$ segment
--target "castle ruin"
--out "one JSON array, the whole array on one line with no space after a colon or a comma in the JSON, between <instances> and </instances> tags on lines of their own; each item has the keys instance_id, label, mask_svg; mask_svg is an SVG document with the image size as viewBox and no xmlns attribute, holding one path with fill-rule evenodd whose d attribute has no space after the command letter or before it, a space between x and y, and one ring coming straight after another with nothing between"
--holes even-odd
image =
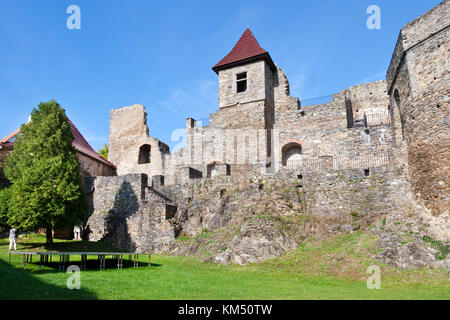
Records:
<instances>
[{"instance_id":1,"label":"castle ruin","mask_svg":"<svg viewBox=\"0 0 450 320\"><path fill-rule=\"evenodd\" d=\"M402 28L384 80L354 86L332 95L323 103L308 103L290 95L289 82L281 68L274 63L269 53L260 46L248 28L231 51L212 68L218 74L219 98L217 111L210 115L208 124L190 118L186 119L185 147L171 154L168 145L149 135L145 108L141 105L134 105L110 111L109 160L117 166L117 177L90 178L91 215L87 223L91 231L90 240L111 239L118 246L143 251L160 246L167 247L180 231L169 222L190 201L189 190L202 183L224 188L244 180L271 179L290 176L323 191L316 198L315 212L339 214L363 207L381 214L401 209L401 201L409 201L436 226L435 235L444 241L449 241L448 218L450 204L449 173L450 146L449 139L449 41L450 1L446 0ZM386 184L376 186L369 204L363 204L356 194L349 194L350 184L336 184L340 176L364 178L374 174ZM340 192L336 199L329 199L332 191ZM203 220L194 234L207 225ZM331 187L326 191L321 189L325 182Z\"/></svg>"}]
</instances>

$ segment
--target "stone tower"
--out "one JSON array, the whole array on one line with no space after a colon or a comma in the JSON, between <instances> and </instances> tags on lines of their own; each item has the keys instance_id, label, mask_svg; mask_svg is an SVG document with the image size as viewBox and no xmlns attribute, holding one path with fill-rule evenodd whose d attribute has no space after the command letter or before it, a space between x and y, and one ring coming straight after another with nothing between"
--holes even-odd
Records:
<instances>
[{"instance_id":1,"label":"stone tower","mask_svg":"<svg viewBox=\"0 0 450 320\"><path fill-rule=\"evenodd\" d=\"M117 167L117 175L123 175L133 173L144 173L149 176L161 175L165 167L165 155L169 154L169 147L164 143L153 137L149 136L149 132L147 124L147 115L144 106L137 104L130 106L111 110L110 115L109 146L109 158Z\"/></svg>"},{"instance_id":2,"label":"stone tower","mask_svg":"<svg viewBox=\"0 0 450 320\"><path fill-rule=\"evenodd\" d=\"M248 27L239 40L230 52L219 62L212 68L219 75L219 113L215 115L215 119L212 119L215 127L228 128L244 128L263 129L271 128L273 124L274 96L274 91L273 80L276 73L276 67L268 52L260 47L258 43Z\"/></svg>"},{"instance_id":3,"label":"stone tower","mask_svg":"<svg viewBox=\"0 0 450 320\"><path fill-rule=\"evenodd\" d=\"M274 99L274 80L277 76L277 69L268 52L259 45L251 31L248 27L230 52L212 68L219 75L219 110L211 116L210 126L214 128L231 129L259 130L257 143L249 143L248 149L255 148L254 154L258 154L257 162L262 164L268 162L271 155L271 129L273 129L275 104Z\"/></svg>"},{"instance_id":4,"label":"stone tower","mask_svg":"<svg viewBox=\"0 0 450 320\"><path fill-rule=\"evenodd\" d=\"M411 184L417 197L436 215L447 212L450 204L448 196L450 192L450 173L449 169L450 149L448 133L450 129L449 119L450 115L449 102L450 91L449 80L449 57L450 15L450 1L446 0L428 12L403 27L400 33L386 77L391 109L393 116L394 142L398 148L406 148L410 174Z\"/></svg>"}]
</instances>

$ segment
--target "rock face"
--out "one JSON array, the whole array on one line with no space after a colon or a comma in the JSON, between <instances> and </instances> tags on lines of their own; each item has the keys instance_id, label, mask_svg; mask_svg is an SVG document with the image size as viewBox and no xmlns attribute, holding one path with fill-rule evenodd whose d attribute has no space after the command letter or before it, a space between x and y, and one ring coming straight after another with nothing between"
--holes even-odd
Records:
<instances>
[{"instance_id":1,"label":"rock face","mask_svg":"<svg viewBox=\"0 0 450 320\"><path fill-rule=\"evenodd\" d=\"M291 238L283 232L274 228L274 222L260 218L255 218L254 220L248 221L242 225L237 235L235 235L227 245L223 252L215 255L209 259L213 262L225 264L232 263L241 264L245 264L262 261L280 256L288 250L297 248L298 244Z\"/></svg>"},{"instance_id":2,"label":"rock face","mask_svg":"<svg viewBox=\"0 0 450 320\"><path fill-rule=\"evenodd\" d=\"M383 234L383 237L377 242L377 249L381 249L382 251L376 255L376 258L382 262L400 268L419 268L432 266L437 267L443 267L450 268L450 257L443 259L438 259L436 258L439 253L438 250L426 245L427 244L417 238L407 243L403 243L400 237L394 234Z\"/></svg>"},{"instance_id":3,"label":"rock face","mask_svg":"<svg viewBox=\"0 0 450 320\"><path fill-rule=\"evenodd\" d=\"M148 185L147 175L139 174L116 177L97 177L88 181L91 188L91 214L86 224L89 240L105 240L125 251L150 252L175 255L193 255L204 261L226 264L244 264L262 261L283 255L286 251L294 249L309 237L326 240L337 234L359 231L372 232L379 240L377 247L379 254L375 257L383 262L401 267L448 266L445 258L441 261L436 258L439 250L420 240L429 235L429 227L417 219L425 208L415 203L408 190L409 186L403 183L406 171L401 168L382 167L372 171L368 177L362 170L331 171L318 175L313 172L300 175L290 172L270 177L236 178L230 176L198 179L194 182L176 186ZM442 249L449 240L442 239Z\"/></svg>"}]
</instances>

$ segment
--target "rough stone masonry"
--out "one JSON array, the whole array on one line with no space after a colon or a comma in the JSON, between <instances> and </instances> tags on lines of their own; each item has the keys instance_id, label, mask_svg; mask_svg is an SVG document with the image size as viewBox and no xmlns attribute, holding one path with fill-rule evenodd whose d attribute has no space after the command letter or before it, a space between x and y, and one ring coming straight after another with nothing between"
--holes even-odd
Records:
<instances>
[{"instance_id":1,"label":"rough stone masonry","mask_svg":"<svg viewBox=\"0 0 450 320\"><path fill-rule=\"evenodd\" d=\"M186 119L185 147L172 154L167 145L149 135L145 108L140 104L112 110L110 119L109 160L117 166L118 177L98 177L90 180L91 215L86 223L90 240L106 240L123 249L142 251L155 250L196 254L200 247L181 246L175 240L181 235L198 236L209 230L228 230L233 226L239 228L232 237L227 231L212 252L211 261L226 263L248 263L280 255L285 251L296 247L297 234L277 233L273 224L257 219L249 220L255 207L265 212L255 199L266 204L280 216L292 214L296 210L313 216L322 235L335 232L351 232L382 220L388 225L382 229L394 231L397 219L410 221L418 233L425 225L427 234L447 244L450 237L448 216L450 204L449 179L450 140L449 135L449 41L450 1L447 0L402 28L384 80L354 86L332 95L323 103L303 106L299 99L290 95L290 85L286 75L247 29L231 51L212 69L218 74L219 90L218 110L209 116L209 122L205 124L191 118ZM282 196L267 191L267 181L286 189ZM408 251L398 250L398 256Z\"/></svg>"}]
</instances>

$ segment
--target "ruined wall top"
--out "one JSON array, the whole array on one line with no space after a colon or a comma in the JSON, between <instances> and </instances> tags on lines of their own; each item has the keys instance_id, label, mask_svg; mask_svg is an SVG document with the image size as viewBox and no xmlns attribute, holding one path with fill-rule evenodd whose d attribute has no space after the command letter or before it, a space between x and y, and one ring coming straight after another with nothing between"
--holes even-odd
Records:
<instances>
[{"instance_id":1,"label":"ruined wall top","mask_svg":"<svg viewBox=\"0 0 450 320\"><path fill-rule=\"evenodd\" d=\"M147 114L143 105L136 104L129 106L125 107L111 110L110 115L110 135L119 137L125 134L129 137L130 136L148 136L147 118Z\"/></svg>"},{"instance_id":2,"label":"ruined wall top","mask_svg":"<svg viewBox=\"0 0 450 320\"><path fill-rule=\"evenodd\" d=\"M414 20L407 24L403 27L401 32L403 36L403 45L405 50L409 49L418 43L422 41L444 28L449 26L450 20L450 1L446 0L441 3L435 7Z\"/></svg>"},{"instance_id":3,"label":"ruined wall top","mask_svg":"<svg viewBox=\"0 0 450 320\"><path fill-rule=\"evenodd\" d=\"M354 118L359 119L365 115L383 112L388 109L389 101L389 97L387 94L387 86L385 80L378 80L380 81L371 82L358 85L348 88L348 93L347 97L351 102L352 109Z\"/></svg>"},{"instance_id":4,"label":"ruined wall top","mask_svg":"<svg viewBox=\"0 0 450 320\"><path fill-rule=\"evenodd\" d=\"M109 159L115 163L117 167L117 173L120 175L130 173L144 173L151 175L155 172L160 172L163 165L162 160L163 155L169 153L169 147L164 143L155 138L149 136L149 132L147 124L147 114L143 105L138 104L133 105L117 109L111 110L110 117L109 152Z\"/></svg>"},{"instance_id":5,"label":"ruined wall top","mask_svg":"<svg viewBox=\"0 0 450 320\"><path fill-rule=\"evenodd\" d=\"M449 27L450 15L450 0L446 0L414 20L407 24L401 29L386 76L388 91L389 93L391 90L392 84L394 80L402 59L405 53L417 45Z\"/></svg>"}]
</instances>

